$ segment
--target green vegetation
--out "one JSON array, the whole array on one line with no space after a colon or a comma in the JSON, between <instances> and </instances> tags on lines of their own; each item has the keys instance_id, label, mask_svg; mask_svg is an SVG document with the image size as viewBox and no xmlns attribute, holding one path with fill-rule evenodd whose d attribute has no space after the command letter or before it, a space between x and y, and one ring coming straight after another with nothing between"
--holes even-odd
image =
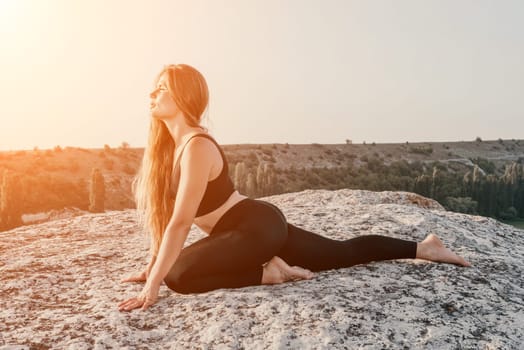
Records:
<instances>
[{"instance_id":1,"label":"green vegetation","mask_svg":"<svg viewBox=\"0 0 524 350\"><path fill-rule=\"evenodd\" d=\"M486 172L485 176L478 165L464 175L459 172L450 172L444 163L434 162L428 166L417 161L410 163L404 160L385 165L382 159L375 157L360 156L360 160L365 162L357 169L351 162L344 166L326 167L296 168L292 166L286 169L265 168L267 172L271 172L272 180L264 183L263 191L260 186L262 175L262 164L251 168L244 163L236 164L235 185L239 191L253 197L282 193L301 191L307 189L336 189L347 188L380 191L388 190L414 192L437 201L448 210L508 220L524 218L524 168L522 164L514 162L506 166L505 174L498 176ZM490 163L477 159L478 164L483 164L490 172L495 172ZM252 174L251 180L248 174Z\"/></svg>"},{"instance_id":2,"label":"green vegetation","mask_svg":"<svg viewBox=\"0 0 524 350\"><path fill-rule=\"evenodd\" d=\"M494 163L484 158L478 157L476 158L469 158L472 162L473 163L477 165L489 174L494 174L496 169L496 167Z\"/></svg>"},{"instance_id":3,"label":"green vegetation","mask_svg":"<svg viewBox=\"0 0 524 350\"><path fill-rule=\"evenodd\" d=\"M522 229L524 230L524 220L520 219L521 220L499 220L502 222L513 226L517 228Z\"/></svg>"},{"instance_id":4,"label":"green vegetation","mask_svg":"<svg viewBox=\"0 0 524 350\"><path fill-rule=\"evenodd\" d=\"M309 189L339 189L344 188L380 191L386 190L415 192L439 202L448 210L492 217L512 224L522 222L524 215L524 156L512 163L504 160L505 168L498 168L492 161L478 156L469 158L475 167L468 169L466 163L429 161L432 157L436 159L449 152L451 158L463 158L459 154L471 154L472 146L465 152L457 150L451 142L434 149L430 144L411 144L407 142L386 148L381 144L332 146L316 144L295 146L287 144L279 145L228 145L224 147L229 166L229 174L239 192L252 197L260 197ZM135 175L144 150L130 148L126 142L114 149L105 144L101 149L92 150L70 147L41 150L36 147L29 151L14 151L0 153L0 230L21 225L21 215L71 207L87 210L100 211L100 207L116 210L135 207L130 190L130 180ZM478 154L498 144L503 155L506 147L518 145L517 141L477 141L468 143L479 149ZM94 179L93 168L98 168L106 178L105 182ZM104 190L112 194L106 198L102 198L100 187L94 183L104 183ZM416 153L416 157L407 153Z\"/></svg>"},{"instance_id":5,"label":"green vegetation","mask_svg":"<svg viewBox=\"0 0 524 350\"><path fill-rule=\"evenodd\" d=\"M432 146L412 146L407 150L411 153L426 155L432 154L433 150Z\"/></svg>"}]
</instances>

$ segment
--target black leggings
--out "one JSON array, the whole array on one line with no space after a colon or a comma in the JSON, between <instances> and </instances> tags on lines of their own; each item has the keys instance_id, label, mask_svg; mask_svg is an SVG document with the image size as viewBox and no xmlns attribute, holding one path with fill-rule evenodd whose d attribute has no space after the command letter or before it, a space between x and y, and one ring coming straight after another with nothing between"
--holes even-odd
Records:
<instances>
[{"instance_id":1,"label":"black leggings","mask_svg":"<svg viewBox=\"0 0 524 350\"><path fill-rule=\"evenodd\" d=\"M261 284L263 269L262 265L274 256L278 256L291 266L297 265L313 271L319 271L347 267L372 261L407 258L415 258L417 243L379 235L367 235L349 239L343 241L330 239L287 223L283 213L273 204L260 200L246 198L235 205L222 216L208 236L184 248L166 277L164 281L169 288L180 293L193 293L204 292L220 288L235 288Z\"/></svg>"}]
</instances>

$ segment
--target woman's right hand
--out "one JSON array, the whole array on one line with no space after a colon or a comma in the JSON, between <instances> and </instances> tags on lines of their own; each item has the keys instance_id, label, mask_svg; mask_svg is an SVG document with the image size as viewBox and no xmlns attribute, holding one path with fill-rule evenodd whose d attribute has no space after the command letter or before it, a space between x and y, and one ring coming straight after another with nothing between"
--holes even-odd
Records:
<instances>
[{"instance_id":1,"label":"woman's right hand","mask_svg":"<svg viewBox=\"0 0 524 350\"><path fill-rule=\"evenodd\" d=\"M148 276L147 270L143 270L142 272L135 274L121 280L121 282L146 282L147 280L147 274Z\"/></svg>"}]
</instances>

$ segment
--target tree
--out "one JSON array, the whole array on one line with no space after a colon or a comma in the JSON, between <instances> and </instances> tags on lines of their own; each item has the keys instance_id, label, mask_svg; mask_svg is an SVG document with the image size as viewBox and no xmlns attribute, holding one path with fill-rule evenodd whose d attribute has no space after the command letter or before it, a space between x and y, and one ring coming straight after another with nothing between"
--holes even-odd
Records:
<instances>
[{"instance_id":1,"label":"tree","mask_svg":"<svg viewBox=\"0 0 524 350\"><path fill-rule=\"evenodd\" d=\"M91 175L90 194L89 201L90 199L89 211L94 212L104 212L105 187L104 180L103 176L98 168L94 168Z\"/></svg>"},{"instance_id":2,"label":"tree","mask_svg":"<svg viewBox=\"0 0 524 350\"><path fill-rule=\"evenodd\" d=\"M277 192L276 185L276 175L274 169L274 165L266 162L260 163L257 168L255 180L256 190L257 196L265 196L273 194Z\"/></svg>"},{"instance_id":3,"label":"tree","mask_svg":"<svg viewBox=\"0 0 524 350\"><path fill-rule=\"evenodd\" d=\"M442 177L440 173L441 173L435 165L433 168L431 187L431 198L432 198L440 202L442 202L444 198L442 197L444 197L442 193L443 181Z\"/></svg>"},{"instance_id":4,"label":"tree","mask_svg":"<svg viewBox=\"0 0 524 350\"><path fill-rule=\"evenodd\" d=\"M267 191L266 186L266 179L265 175L267 167L264 166L268 164L263 162L264 163L259 163L256 173L256 185L257 191L256 191L259 196L265 196Z\"/></svg>"},{"instance_id":5,"label":"tree","mask_svg":"<svg viewBox=\"0 0 524 350\"><path fill-rule=\"evenodd\" d=\"M431 192L432 178L426 174L422 174L422 175L416 177L414 187L414 192L426 197L431 197Z\"/></svg>"},{"instance_id":6,"label":"tree","mask_svg":"<svg viewBox=\"0 0 524 350\"><path fill-rule=\"evenodd\" d=\"M276 175L273 164L266 164L265 168L266 190L266 195L271 195L277 193L278 193L279 190L277 186L276 177Z\"/></svg>"},{"instance_id":7,"label":"tree","mask_svg":"<svg viewBox=\"0 0 524 350\"><path fill-rule=\"evenodd\" d=\"M246 187L246 193L248 197L256 197L257 188L256 187L256 181L255 174L254 176L252 172L248 173Z\"/></svg>"},{"instance_id":8,"label":"tree","mask_svg":"<svg viewBox=\"0 0 524 350\"><path fill-rule=\"evenodd\" d=\"M21 183L20 177L13 174L9 170L5 169L2 173L0 187L0 229L7 230L19 226L23 223L21 218L23 203L23 189Z\"/></svg>"},{"instance_id":9,"label":"tree","mask_svg":"<svg viewBox=\"0 0 524 350\"><path fill-rule=\"evenodd\" d=\"M473 199L478 200L483 180L483 173L480 169L478 165L475 164L472 177L471 196Z\"/></svg>"},{"instance_id":10,"label":"tree","mask_svg":"<svg viewBox=\"0 0 524 350\"><path fill-rule=\"evenodd\" d=\"M522 212L524 204L523 200L524 188L524 169L523 165L513 161L510 165L506 165L504 174L501 178L501 182L503 183L503 188L500 195L502 196L501 204L503 208L510 207L518 212L514 216L519 216ZM506 214L513 212L511 211L505 210Z\"/></svg>"},{"instance_id":11,"label":"tree","mask_svg":"<svg viewBox=\"0 0 524 350\"><path fill-rule=\"evenodd\" d=\"M235 165L234 179L233 180L235 188L241 193L245 193L246 184L247 176L247 171L246 164L243 162L237 162Z\"/></svg>"}]
</instances>

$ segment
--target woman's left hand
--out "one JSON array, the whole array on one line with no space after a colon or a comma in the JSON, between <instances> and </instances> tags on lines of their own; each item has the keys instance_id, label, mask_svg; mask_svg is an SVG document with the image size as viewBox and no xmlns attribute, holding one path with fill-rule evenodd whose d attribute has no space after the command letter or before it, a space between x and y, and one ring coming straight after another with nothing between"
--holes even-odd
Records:
<instances>
[{"instance_id":1,"label":"woman's left hand","mask_svg":"<svg viewBox=\"0 0 524 350\"><path fill-rule=\"evenodd\" d=\"M142 310L146 310L150 306L157 302L160 285L159 283L154 283L147 281L142 291L138 297L131 298L125 301L121 302L118 306L120 311L130 311L137 308L141 308Z\"/></svg>"}]
</instances>

